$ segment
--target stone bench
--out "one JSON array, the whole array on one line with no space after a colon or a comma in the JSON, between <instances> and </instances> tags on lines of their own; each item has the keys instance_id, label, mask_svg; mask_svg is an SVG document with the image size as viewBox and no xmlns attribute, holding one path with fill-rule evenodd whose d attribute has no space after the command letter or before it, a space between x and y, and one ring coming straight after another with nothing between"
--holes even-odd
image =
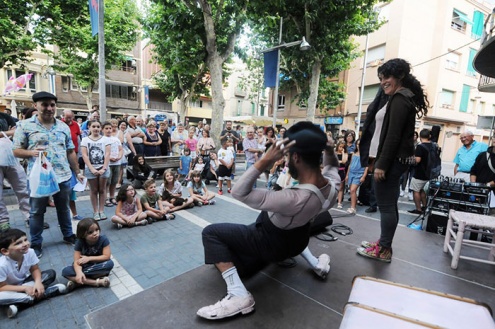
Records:
<instances>
[{"instance_id":1,"label":"stone bench","mask_svg":"<svg viewBox=\"0 0 495 329\"><path fill-rule=\"evenodd\" d=\"M180 156L153 156L151 157L145 157L145 161L154 171L159 173L159 174L163 173L167 169L178 169L180 166ZM134 178L132 172L132 166L127 166L127 178L131 180Z\"/></svg>"}]
</instances>

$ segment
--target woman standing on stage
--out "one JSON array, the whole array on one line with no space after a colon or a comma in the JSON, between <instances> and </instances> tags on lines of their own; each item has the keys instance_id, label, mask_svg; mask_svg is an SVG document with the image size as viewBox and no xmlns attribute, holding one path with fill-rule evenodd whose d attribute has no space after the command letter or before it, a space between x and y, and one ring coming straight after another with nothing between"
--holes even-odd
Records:
<instances>
[{"instance_id":1,"label":"woman standing on stage","mask_svg":"<svg viewBox=\"0 0 495 329\"><path fill-rule=\"evenodd\" d=\"M359 255L389 263L392 258L392 242L399 219L398 209L399 185L400 177L408 165L415 163L414 152L414 145L415 119L426 115L429 103L420 83L410 72L410 64L405 60L397 58L388 61L378 68L378 75L383 92L389 96L388 103L379 110L375 117L376 125L382 129L375 129L371 143L373 147L373 140L378 140L376 158L374 167L375 193L380 212L381 226L380 240L374 242L363 241L362 246L356 250Z\"/></svg>"}]
</instances>

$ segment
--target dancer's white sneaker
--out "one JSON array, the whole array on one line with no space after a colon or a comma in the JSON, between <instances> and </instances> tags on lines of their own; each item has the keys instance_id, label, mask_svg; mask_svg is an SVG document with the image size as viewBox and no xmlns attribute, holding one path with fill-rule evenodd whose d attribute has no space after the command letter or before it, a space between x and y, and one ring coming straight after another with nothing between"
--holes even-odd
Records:
<instances>
[{"instance_id":1,"label":"dancer's white sneaker","mask_svg":"<svg viewBox=\"0 0 495 329\"><path fill-rule=\"evenodd\" d=\"M325 279L328 274L330 270L330 256L326 254L321 254L318 258L318 262L317 267L313 269L314 271L320 278Z\"/></svg>"},{"instance_id":2,"label":"dancer's white sneaker","mask_svg":"<svg viewBox=\"0 0 495 329\"><path fill-rule=\"evenodd\" d=\"M246 314L251 313L254 309L255 302L253 297L249 292L248 295L244 297L240 297L227 294L223 299L212 305L203 307L197 311L197 315L203 318L211 320L215 320L233 316L239 313Z\"/></svg>"}]
</instances>

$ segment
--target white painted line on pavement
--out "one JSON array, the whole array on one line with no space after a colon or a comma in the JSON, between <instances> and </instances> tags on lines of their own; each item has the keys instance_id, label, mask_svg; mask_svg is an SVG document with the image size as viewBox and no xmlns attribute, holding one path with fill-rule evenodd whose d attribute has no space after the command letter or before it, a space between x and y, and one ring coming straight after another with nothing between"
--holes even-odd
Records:
<instances>
[{"instance_id":1,"label":"white painted line on pavement","mask_svg":"<svg viewBox=\"0 0 495 329\"><path fill-rule=\"evenodd\" d=\"M233 198L222 195L215 194L217 195L215 197L229 202L234 204L254 211L259 212L259 210L257 210Z\"/></svg>"},{"instance_id":2,"label":"white painted line on pavement","mask_svg":"<svg viewBox=\"0 0 495 329\"><path fill-rule=\"evenodd\" d=\"M211 224L211 223L205 220L200 217L188 212L187 210L181 210L176 212L176 214L177 214L194 224L202 228L203 228Z\"/></svg>"},{"instance_id":3,"label":"white painted line on pavement","mask_svg":"<svg viewBox=\"0 0 495 329\"><path fill-rule=\"evenodd\" d=\"M109 277L111 281L111 289L120 300L122 300L135 294L139 292L143 291L143 289L137 282L121 265L116 258L112 257L114 263L114 267Z\"/></svg>"}]
</instances>

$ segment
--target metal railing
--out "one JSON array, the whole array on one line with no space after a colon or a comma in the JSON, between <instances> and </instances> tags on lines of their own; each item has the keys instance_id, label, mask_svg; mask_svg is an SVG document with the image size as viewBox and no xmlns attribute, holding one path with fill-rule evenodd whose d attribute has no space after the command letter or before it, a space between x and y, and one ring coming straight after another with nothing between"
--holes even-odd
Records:
<instances>
[{"instance_id":1,"label":"metal railing","mask_svg":"<svg viewBox=\"0 0 495 329\"><path fill-rule=\"evenodd\" d=\"M478 90L482 92L495 92L495 78L487 77L489 76L480 75L480 78L478 86Z\"/></svg>"}]
</instances>

